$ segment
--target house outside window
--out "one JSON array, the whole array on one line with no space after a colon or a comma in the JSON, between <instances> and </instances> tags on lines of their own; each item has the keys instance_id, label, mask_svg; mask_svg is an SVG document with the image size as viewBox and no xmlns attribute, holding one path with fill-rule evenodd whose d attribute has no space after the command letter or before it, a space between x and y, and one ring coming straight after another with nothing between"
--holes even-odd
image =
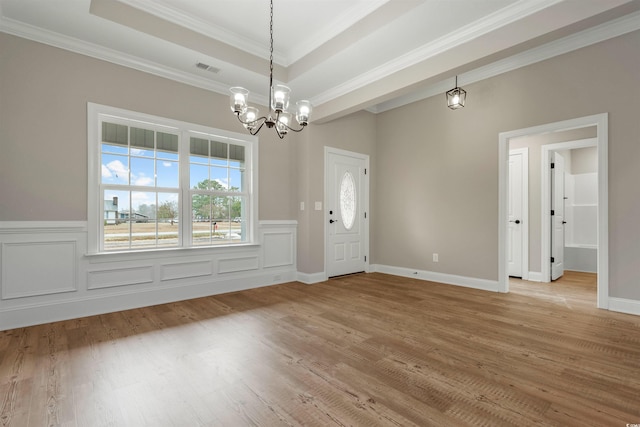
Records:
<instances>
[{"instance_id":1,"label":"house outside window","mask_svg":"<svg viewBox=\"0 0 640 427\"><path fill-rule=\"evenodd\" d=\"M255 189L257 149L257 138L249 136L90 103L88 110L89 140L89 253L223 246L252 243L257 215Z\"/></svg>"}]
</instances>

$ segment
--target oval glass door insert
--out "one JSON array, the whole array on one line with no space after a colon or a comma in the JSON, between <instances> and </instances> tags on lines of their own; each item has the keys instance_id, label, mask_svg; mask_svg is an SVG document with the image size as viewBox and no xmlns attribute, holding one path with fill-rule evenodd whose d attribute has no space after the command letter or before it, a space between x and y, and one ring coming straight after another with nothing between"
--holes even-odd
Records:
<instances>
[{"instance_id":1,"label":"oval glass door insert","mask_svg":"<svg viewBox=\"0 0 640 427\"><path fill-rule=\"evenodd\" d=\"M354 179L352 175L349 171L346 171L342 178L340 186L340 210L341 216L345 229L351 230L355 222L356 210L356 188Z\"/></svg>"}]
</instances>

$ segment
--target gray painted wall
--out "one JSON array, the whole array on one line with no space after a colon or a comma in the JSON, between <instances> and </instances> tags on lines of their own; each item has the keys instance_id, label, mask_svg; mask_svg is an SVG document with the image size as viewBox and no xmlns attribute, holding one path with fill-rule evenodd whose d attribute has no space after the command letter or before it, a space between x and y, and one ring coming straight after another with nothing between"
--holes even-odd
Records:
<instances>
[{"instance_id":1,"label":"gray painted wall","mask_svg":"<svg viewBox=\"0 0 640 427\"><path fill-rule=\"evenodd\" d=\"M464 87L469 92L466 108L456 111L448 110L441 95L377 115L362 112L322 125L311 125L307 131L288 137L284 143L268 133L260 136L260 219L299 219L298 267L301 272L316 273L324 269L323 212L309 210L315 200L323 201L323 149L324 145L371 154L371 262L490 280L498 278L498 133L600 113L609 112L610 296L640 300L639 271L640 201L638 194L640 147L640 72L640 32L635 32ZM229 111L227 97L8 35L0 33L0 221L47 220L87 220L86 105L89 101L235 131L243 131ZM432 252L440 253L440 263L431 262ZM620 102L619 88L626 89L625 103ZM299 201L306 201L307 210L300 212Z\"/></svg>"},{"instance_id":2,"label":"gray painted wall","mask_svg":"<svg viewBox=\"0 0 640 427\"><path fill-rule=\"evenodd\" d=\"M498 133L602 113L609 112L609 204L610 296L640 300L640 226L636 220L640 215L640 198L638 194L640 147L640 32L635 32L463 87L469 92L465 109L451 111L446 108L443 96L437 96L378 115L375 181L376 202L373 209L376 244L373 248L373 262L383 264L494 280L498 279ZM440 263L432 263L432 252L440 253ZM620 102L620 87L625 89L625 103Z\"/></svg>"}]
</instances>

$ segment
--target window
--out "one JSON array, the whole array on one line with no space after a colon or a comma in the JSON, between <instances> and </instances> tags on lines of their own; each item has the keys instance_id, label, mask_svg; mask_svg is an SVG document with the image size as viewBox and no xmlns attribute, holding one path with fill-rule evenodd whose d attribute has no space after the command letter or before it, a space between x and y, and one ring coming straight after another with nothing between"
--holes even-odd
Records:
<instances>
[{"instance_id":1,"label":"window","mask_svg":"<svg viewBox=\"0 0 640 427\"><path fill-rule=\"evenodd\" d=\"M252 242L252 224L256 217L252 166L257 154L255 137L248 136L89 103L89 253L229 245Z\"/></svg>"}]
</instances>

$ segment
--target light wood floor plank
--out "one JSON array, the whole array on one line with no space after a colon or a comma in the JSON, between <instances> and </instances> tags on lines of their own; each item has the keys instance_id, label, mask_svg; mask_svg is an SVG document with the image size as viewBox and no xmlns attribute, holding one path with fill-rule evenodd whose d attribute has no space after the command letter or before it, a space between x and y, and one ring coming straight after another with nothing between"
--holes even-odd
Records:
<instances>
[{"instance_id":1,"label":"light wood floor plank","mask_svg":"<svg viewBox=\"0 0 640 427\"><path fill-rule=\"evenodd\" d=\"M293 283L0 332L0 425L5 426L329 426L500 426L505 425L586 426L610 426L640 423L640 317L596 309L595 274L567 272L561 280L547 285L512 279L510 294L501 294L375 273L347 276L311 286Z\"/></svg>"}]
</instances>

